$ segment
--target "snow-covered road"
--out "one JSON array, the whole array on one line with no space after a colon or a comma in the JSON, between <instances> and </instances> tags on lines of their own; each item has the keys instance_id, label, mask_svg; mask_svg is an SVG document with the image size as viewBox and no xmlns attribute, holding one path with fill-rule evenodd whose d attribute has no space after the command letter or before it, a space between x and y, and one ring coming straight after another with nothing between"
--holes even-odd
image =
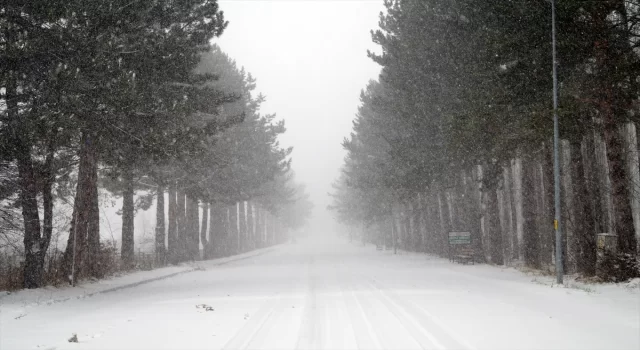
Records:
<instances>
[{"instance_id":1,"label":"snow-covered road","mask_svg":"<svg viewBox=\"0 0 640 350\"><path fill-rule=\"evenodd\" d=\"M469 266L452 264L445 260L417 254L396 255L338 241L326 243L310 240L295 244L283 245L265 254L109 293L47 305L30 306L16 319L17 304L4 304L0 310L0 349L364 349L640 349L640 319L638 290L615 286L592 287L596 290L551 287L545 278L527 276L517 271L483 265ZM67 342L74 332L78 337L79 343Z\"/></svg>"}]
</instances>

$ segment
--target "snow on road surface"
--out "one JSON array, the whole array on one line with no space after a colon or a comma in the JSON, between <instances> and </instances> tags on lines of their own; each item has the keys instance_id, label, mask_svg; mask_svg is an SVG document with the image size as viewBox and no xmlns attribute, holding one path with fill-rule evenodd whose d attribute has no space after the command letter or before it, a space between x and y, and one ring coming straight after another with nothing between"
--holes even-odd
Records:
<instances>
[{"instance_id":1,"label":"snow on road surface","mask_svg":"<svg viewBox=\"0 0 640 350\"><path fill-rule=\"evenodd\" d=\"M11 311L18 305L0 301L0 349L366 349L640 349L639 290L615 286L594 287L594 291L546 286L517 271L484 265L466 266L419 254L396 255L338 241L327 243L308 240L278 247L262 255L186 273L125 289L57 303L31 306L25 315L16 319ZM79 343L67 342L76 333Z\"/></svg>"}]
</instances>

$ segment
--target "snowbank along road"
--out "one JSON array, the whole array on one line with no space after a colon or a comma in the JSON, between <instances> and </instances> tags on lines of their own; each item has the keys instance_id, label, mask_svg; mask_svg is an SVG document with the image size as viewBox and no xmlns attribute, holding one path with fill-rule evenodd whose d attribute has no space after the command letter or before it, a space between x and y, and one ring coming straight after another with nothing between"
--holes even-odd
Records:
<instances>
[{"instance_id":1,"label":"snowbank along road","mask_svg":"<svg viewBox=\"0 0 640 350\"><path fill-rule=\"evenodd\" d=\"M47 305L31 306L20 318L10 311L18 305L4 305L0 318L0 349L374 349L640 349L639 290L615 286L604 287L595 291L573 288L554 288L516 271L483 265L467 266L452 264L446 260L417 254L396 255L338 241L325 243L308 240L279 247L265 254L109 293ZM67 340L77 333L77 343Z\"/></svg>"}]
</instances>

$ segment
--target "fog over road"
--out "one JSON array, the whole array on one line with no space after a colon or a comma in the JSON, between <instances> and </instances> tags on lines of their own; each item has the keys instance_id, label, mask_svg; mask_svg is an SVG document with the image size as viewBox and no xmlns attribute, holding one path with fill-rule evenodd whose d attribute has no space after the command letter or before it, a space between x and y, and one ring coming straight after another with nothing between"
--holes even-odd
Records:
<instances>
[{"instance_id":1,"label":"fog over road","mask_svg":"<svg viewBox=\"0 0 640 350\"><path fill-rule=\"evenodd\" d=\"M638 293L619 287L612 291L593 292L572 288L553 288L517 271L484 265L458 265L439 258L407 253L396 255L336 239L325 241L310 238L294 244L285 244L261 255L188 273L122 290L81 299L31 307L27 316L18 319L3 317L0 324L0 349L17 349L463 349L639 349L639 336ZM77 332L79 343L71 343L66 340Z\"/></svg>"}]
</instances>

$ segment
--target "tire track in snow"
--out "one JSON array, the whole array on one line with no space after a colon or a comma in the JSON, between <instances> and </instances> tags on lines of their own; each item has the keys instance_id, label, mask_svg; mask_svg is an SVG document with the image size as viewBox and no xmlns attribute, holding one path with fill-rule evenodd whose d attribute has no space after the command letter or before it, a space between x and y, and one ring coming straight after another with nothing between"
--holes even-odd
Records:
<instances>
[{"instance_id":1,"label":"tire track in snow","mask_svg":"<svg viewBox=\"0 0 640 350\"><path fill-rule=\"evenodd\" d=\"M343 265L334 264L332 267L332 271L334 286L336 289L336 293L332 300L332 304L334 313L334 319L329 319L330 324L334 324L336 331L341 337L341 343L337 344L330 344L335 346L334 348L339 350L344 349L357 349L358 347L354 326L348 312L348 308L342 282L341 274L343 270Z\"/></svg>"},{"instance_id":2,"label":"tire track in snow","mask_svg":"<svg viewBox=\"0 0 640 350\"><path fill-rule=\"evenodd\" d=\"M347 296L343 298L353 330L357 345L359 349L384 349L381 342L370 321L369 321L360 301L358 300L358 296L352 286L342 278L340 282L341 294Z\"/></svg>"},{"instance_id":3,"label":"tire track in snow","mask_svg":"<svg viewBox=\"0 0 640 350\"><path fill-rule=\"evenodd\" d=\"M344 322L344 328L342 329L344 338L343 339L343 349L350 349L357 348L357 342L353 323L352 323L348 313L348 309L344 292L340 290L338 299L336 301L336 307L338 314L339 319Z\"/></svg>"},{"instance_id":4,"label":"tire track in snow","mask_svg":"<svg viewBox=\"0 0 640 350\"><path fill-rule=\"evenodd\" d=\"M302 320L298 339L296 345L296 349L317 349L321 348L321 325L318 321L318 303L315 270L315 261L312 256L307 263L307 280L308 286Z\"/></svg>"},{"instance_id":5,"label":"tire track in snow","mask_svg":"<svg viewBox=\"0 0 640 350\"><path fill-rule=\"evenodd\" d=\"M323 348L332 350L357 349L357 345L353 328L346 311L347 309L345 300L345 296L340 287L340 280L339 275L340 271L343 266L333 262L325 266L327 267L324 274L325 280L326 291L324 290L320 293L321 307L324 308L325 317L324 319L326 332L324 335L325 342Z\"/></svg>"},{"instance_id":6,"label":"tire track in snow","mask_svg":"<svg viewBox=\"0 0 640 350\"><path fill-rule=\"evenodd\" d=\"M278 293L276 298L267 298L263 304L255 314L251 316L248 322L238 330L236 334L221 348L224 349L238 349L285 348L293 345L284 346L287 341L286 337L276 337L273 335L280 335L290 333L287 329L286 333L280 332L284 328L289 328L291 322L284 320L287 312L291 313L292 305L296 304L297 298L294 289L288 294ZM274 341L274 337L277 344L266 343L270 340Z\"/></svg>"},{"instance_id":7,"label":"tire track in snow","mask_svg":"<svg viewBox=\"0 0 640 350\"><path fill-rule=\"evenodd\" d=\"M258 349L270 346L266 342L267 340L274 330L274 327L286 327L288 326L287 322L282 322L285 311L288 311L292 303L293 297L281 297L274 309L267 317L251 338L243 349ZM278 349L284 347L282 343L285 339L279 339ZM281 334L283 333L273 332L275 334Z\"/></svg>"},{"instance_id":8,"label":"tire track in snow","mask_svg":"<svg viewBox=\"0 0 640 350\"><path fill-rule=\"evenodd\" d=\"M372 279L368 279L367 282L379 295L380 299L404 324L408 324L409 328L416 329L425 337L438 349L442 350L447 349L459 349L476 350L476 348L464 340L454 331L429 312L423 307L406 299L401 297L387 288L382 287L378 282ZM424 343L420 342L421 346L426 349L432 347L425 347ZM399 310L399 314L395 313Z\"/></svg>"},{"instance_id":9,"label":"tire track in snow","mask_svg":"<svg viewBox=\"0 0 640 350\"><path fill-rule=\"evenodd\" d=\"M267 344L268 340L274 341L272 334L282 334L275 331L276 329L289 328L291 322L280 322L284 317L285 313L291 313L292 305L296 304L299 298L296 297L301 282L291 278L291 284L283 288L289 290L281 290L276 293L274 297L268 297L259 308L254 315L250 315L248 322L239 329L236 333L221 349L255 349L269 347L275 344ZM275 348L284 348L285 337L275 338L278 344ZM287 330L286 334L292 333Z\"/></svg>"},{"instance_id":10,"label":"tire track in snow","mask_svg":"<svg viewBox=\"0 0 640 350\"><path fill-rule=\"evenodd\" d=\"M400 306L383 295L377 291L371 293L377 296L376 297L387 309L404 327L409 335L416 341L422 349L433 349L444 350L448 348L440 342L437 338L418 321L409 314Z\"/></svg>"},{"instance_id":11,"label":"tire track in snow","mask_svg":"<svg viewBox=\"0 0 640 350\"><path fill-rule=\"evenodd\" d=\"M268 298L258 310L255 315L251 316L248 322L238 330L238 331L221 349L247 349L252 340L255 338L258 333L264 326L276 309L276 308L282 301L283 297L279 294L277 302L274 302Z\"/></svg>"},{"instance_id":12,"label":"tire track in snow","mask_svg":"<svg viewBox=\"0 0 640 350\"><path fill-rule=\"evenodd\" d=\"M429 349L444 350L434 337L427 338L420 332L416 326L407 321L407 317L404 317L398 308L385 301L377 294L375 289L359 276L353 276L354 284L360 291L360 301L363 309L367 317L371 322L374 329L379 336L380 342L384 348L423 349Z\"/></svg>"}]
</instances>

